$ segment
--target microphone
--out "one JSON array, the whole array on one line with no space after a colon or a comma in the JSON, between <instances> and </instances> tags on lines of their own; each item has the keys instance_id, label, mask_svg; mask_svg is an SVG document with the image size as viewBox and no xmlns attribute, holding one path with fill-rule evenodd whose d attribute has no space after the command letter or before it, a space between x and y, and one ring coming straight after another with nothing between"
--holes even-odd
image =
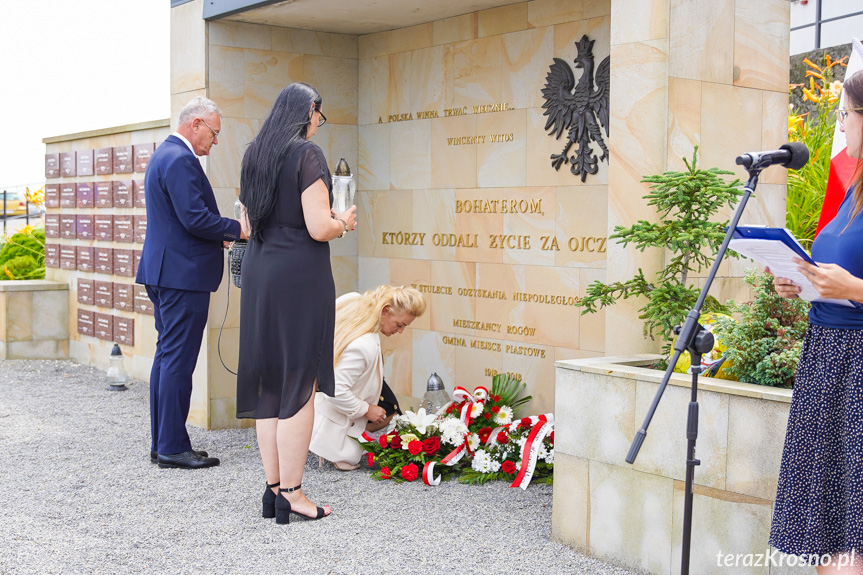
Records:
<instances>
[{"instance_id":1,"label":"microphone","mask_svg":"<svg viewBox=\"0 0 863 575\"><path fill-rule=\"evenodd\" d=\"M806 165L809 159L809 151L805 144L798 142L785 143L779 150L772 151L752 152L736 157L736 164L741 165L748 170L760 170L775 164L779 164L789 169L797 170Z\"/></svg>"}]
</instances>

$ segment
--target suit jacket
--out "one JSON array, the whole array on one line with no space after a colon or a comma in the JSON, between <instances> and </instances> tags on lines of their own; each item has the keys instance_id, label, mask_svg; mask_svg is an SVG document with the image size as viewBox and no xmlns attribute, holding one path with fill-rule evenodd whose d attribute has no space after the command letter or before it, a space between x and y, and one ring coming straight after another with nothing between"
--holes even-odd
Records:
<instances>
[{"instance_id":1,"label":"suit jacket","mask_svg":"<svg viewBox=\"0 0 863 575\"><path fill-rule=\"evenodd\" d=\"M237 221L220 216L213 191L197 157L184 142L172 134L157 148L150 159L145 175L145 196L148 226L136 282L142 284L193 291L216 291L222 279L224 262L222 242L240 239L241 228Z\"/></svg>"},{"instance_id":2,"label":"suit jacket","mask_svg":"<svg viewBox=\"0 0 863 575\"><path fill-rule=\"evenodd\" d=\"M359 462L364 451L354 439L362 434L368 421L365 416L370 405L376 405L380 396L383 380L383 365L379 333L368 333L356 339L347 346L335 368L335 395L331 397L319 392L315 398L315 418L310 447L312 452L330 461Z\"/></svg>"}]
</instances>

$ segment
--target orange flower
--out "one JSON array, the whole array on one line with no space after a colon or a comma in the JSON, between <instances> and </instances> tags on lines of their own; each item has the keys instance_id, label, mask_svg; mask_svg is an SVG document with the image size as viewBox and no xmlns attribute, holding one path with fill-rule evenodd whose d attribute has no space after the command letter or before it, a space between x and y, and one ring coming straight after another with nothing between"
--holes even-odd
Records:
<instances>
[{"instance_id":1,"label":"orange flower","mask_svg":"<svg viewBox=\"0 0 863 575\"><path fill-rule=\"evenodd\" d=\"M815 64L807 58L804 58L803 62L816 70L821 71L821 68Z\"/></svg>"}]
</instances>

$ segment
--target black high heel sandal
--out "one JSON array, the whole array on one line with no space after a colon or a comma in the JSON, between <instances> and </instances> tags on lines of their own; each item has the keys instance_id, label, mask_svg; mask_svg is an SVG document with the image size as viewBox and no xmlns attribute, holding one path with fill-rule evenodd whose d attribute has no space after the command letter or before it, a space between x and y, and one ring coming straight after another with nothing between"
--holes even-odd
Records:
<instances>
[{"instance_id":1,"label":"black high heel sandal","mask_svg":"<svg viewBox=\"0 0 863 575\"><path fill-rule=\"evenodd\" d=\"M285 489L279 488L279 495L276 499L275 504L276 524L288 524L290 521L290 515L293 514L304 520L317 520L326 517L333 512L326 513L323 507L316 506L317 513L315 517L308 516L292 510L291 503L281 493L291 493L301 488L301 484L295 487Z\"/></svg>"},{"instance_id":2,"label":"black high heel sandal","mask_svg":"<svg viewBox=\"0 0 863 575\"><path fill-rule=\"evenodd\" d=\"M278 496L271 489L280 485L280 481L273 484L266 484L266 488L262 500L262 518L272 518L276 517L275 504Z\"/></svg>"}]
</instances>

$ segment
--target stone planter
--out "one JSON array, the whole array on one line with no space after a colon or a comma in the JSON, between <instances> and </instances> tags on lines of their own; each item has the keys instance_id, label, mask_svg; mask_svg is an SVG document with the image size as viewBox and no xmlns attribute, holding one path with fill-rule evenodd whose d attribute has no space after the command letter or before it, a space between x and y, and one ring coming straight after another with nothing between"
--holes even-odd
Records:
<instances>
[{"instance_id":1,"label":"stone planter","mask_svg":"<svg viewBox=\"0 0 863 575\"><path fill-rule=\"evenodd\" d=\"M653 362L658 356L642 355L556 362L556 435L552 538L602 560L639 572L663 575L680 572L686 445L685 428L691 376L675 373L666 389L634 465L624 462L632 440L642 423L662 379L662 372L639 367ZM765 554L792 391L701 377L699 391L700 417L696 456L702 463L695 471L694 506L690 572L695 573L808 573L807 569L767 567L718 567L717 554Z\"/></svg>"},{"instance_id":2,"label":"stone planter","mask_svg":"<svg viewBox=\"0 0 863 575\"><path fill-rule=\"evenodd\" d=\"M69 357L69 287L67 283L45 280L0 281L0 359L63 359Z\"/></svg>"}]
</instances>

